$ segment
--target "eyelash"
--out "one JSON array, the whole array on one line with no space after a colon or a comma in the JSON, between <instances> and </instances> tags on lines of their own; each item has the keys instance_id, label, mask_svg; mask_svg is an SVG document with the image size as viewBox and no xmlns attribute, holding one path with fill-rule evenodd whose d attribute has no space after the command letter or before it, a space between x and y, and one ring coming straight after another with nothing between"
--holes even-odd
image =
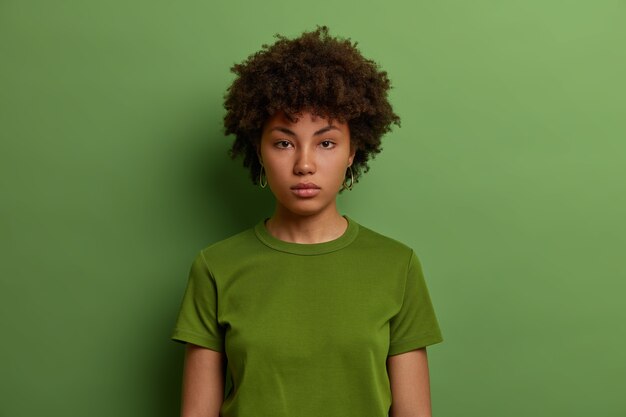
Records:
<instances>
[{"instance_id":1,"label":"eyelash","mask_svg":"<svg viewBox=\"0 0 626 417\"><path fill-rule=\"evenodd\" d=\"M281 140L276 142L276 147L277 147L281 149L285 149L287 148L279 145L284 144L286 144L284 143L290 144L290 142L285 140Z\"/></svg>"},{"instance_id":2,"label":"eyelash","mask_svg":"<svg viewBox=\"0 0 626 417\"><path fill-rule=\"evenodd\" d=\"M289 147L287 146L280 146L285 143L291 145L291 143L287 140L280 140L275 143L277 148L282 149L286 149ZM322 144L327 143L333 146L322 146L323 149L333 149L336 144L336 143L330 140L324 140L321 142Z\"/></svg>"}]
</instances>

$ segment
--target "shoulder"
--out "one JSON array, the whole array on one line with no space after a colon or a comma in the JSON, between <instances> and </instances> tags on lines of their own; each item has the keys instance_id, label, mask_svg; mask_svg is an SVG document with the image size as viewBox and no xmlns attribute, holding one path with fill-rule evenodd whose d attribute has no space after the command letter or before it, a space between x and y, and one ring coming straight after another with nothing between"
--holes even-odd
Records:
<instances>
[{"instance_id":1,"label":"shoulder","mask_svg":"<svg viewBox=\"0 0 626 417\"><path fill-rule=\"evenodd\" d=\"M374 230L359 223L359 237L358 235L359 244L369 248L375 248L377 252L390 256L404 258L408 261L413 254L413 249L405 243L380 232Z\"/></svg>"},{"instance_id":2,"label":"shoulder","mask_svg":"<svg viewBox=\"0 0 626 417\"><path fill-rule=\"evenodd\" d=\"M254 227L251 227L229 237L210 244L200 250L200 255L206 259L204 260L228 260L242 255L253 249L258 243L254 231Z\"/></svg>"}]
</instances>

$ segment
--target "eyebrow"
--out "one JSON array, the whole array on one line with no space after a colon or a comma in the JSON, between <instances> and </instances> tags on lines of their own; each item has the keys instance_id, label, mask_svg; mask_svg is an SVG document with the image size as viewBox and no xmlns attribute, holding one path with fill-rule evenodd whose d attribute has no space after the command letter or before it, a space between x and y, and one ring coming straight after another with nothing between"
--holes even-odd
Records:
<instances>
[{"instance_id":1,"label":"eyebrow","mask_svg":"<svg viewBox=\"0 0 626 417\"><path fill-rule=\"evenodd\" d=\"M337 127L333 125L329 125L319 130L314 133L314 137L325 133L331 130L335 130L339 131L341 130ZM296 135L293 131L285 127L279 126L271 129L270 131L272 131L276 130L282 132L291 136L295 137Z\"/></svg>"}]
</instances>

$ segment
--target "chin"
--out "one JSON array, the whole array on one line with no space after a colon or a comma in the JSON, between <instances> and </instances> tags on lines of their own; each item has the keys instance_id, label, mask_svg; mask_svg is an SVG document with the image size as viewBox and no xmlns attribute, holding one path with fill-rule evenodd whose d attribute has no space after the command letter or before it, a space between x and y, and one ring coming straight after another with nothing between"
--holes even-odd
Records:
<instances>
[{"instance_id":1,"label":"chin","mask_svg":"<svg viewBox=\"0 0 626 417\"><path fill-rule=\"evenodd\" d=\"M302 216L305 217L317 214L323 211L323 208L319 208L291 207L285 207L288 211L296 215Z\"/></svg>"},{"instance_id":2,"label":"chin","mask_svg":"<svg viewBox=\"0 0 626 417\"><path fill-rule=\"evenodd\" d=\"M317 214L324 211L330 204L329 202L325 204L319 201L315 201L315 197L307 200L291 201L287 204L282 202L280 203L284 208L286 210L294 214L301 216L309 216Z\"/></svg>"}]
</instances>

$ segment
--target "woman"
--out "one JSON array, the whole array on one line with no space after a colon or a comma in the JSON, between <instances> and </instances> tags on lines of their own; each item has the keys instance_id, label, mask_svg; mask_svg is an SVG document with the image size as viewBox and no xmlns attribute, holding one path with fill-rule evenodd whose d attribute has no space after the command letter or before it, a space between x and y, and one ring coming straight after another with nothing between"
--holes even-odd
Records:
<instances>
[{"instance_id":1,"label":"woman","mask_svg":"<svg viewBox=\"0 0 626 417\"><path fill-rule=\"evenodd\" d=\"M236 136L230 155L242 157L254 183L270 188L277 201L273 215L245 231L202 249L192 264L188 284L172 338L187 344L183 383L182 417L374 417L431 416L426 346L443 341L418 258L410 247L370 230L337 211L336 194L351 189L368 167L367 160L380 151L380 138L400 121L386 98L391 83L374 62L364 58L350 41L330 37L326 26L292 39L277 35L278 40L231 69L237 76L225 96L225 132Z\"/></svg>"}]
</instances>

